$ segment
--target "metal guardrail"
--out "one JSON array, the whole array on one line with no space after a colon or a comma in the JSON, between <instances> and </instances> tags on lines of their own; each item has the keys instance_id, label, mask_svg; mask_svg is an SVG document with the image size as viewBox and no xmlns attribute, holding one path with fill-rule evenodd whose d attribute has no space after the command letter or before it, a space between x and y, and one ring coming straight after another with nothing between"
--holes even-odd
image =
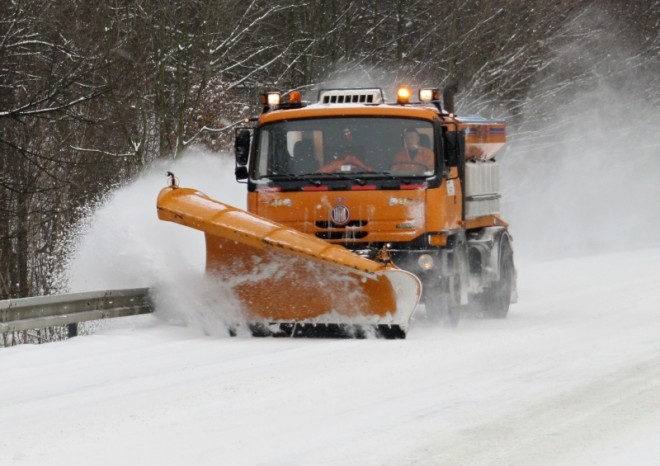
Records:
<instances>
[{"instance_id":1,"label":"metal guardrail","mask_svg":"<svg viewBox=\"0 0 660 466\"><path fill-rule=\"evenodd\" d=\"M153 305L150 298L148 288L137 288L135 289L107 290L37 297L20 298L0 301L0 333L19 331L65 325L69 325L69 336L74 336L77 332L77 323L88 321L144 314L153 312Z\"/></svg>"}]
</instances>

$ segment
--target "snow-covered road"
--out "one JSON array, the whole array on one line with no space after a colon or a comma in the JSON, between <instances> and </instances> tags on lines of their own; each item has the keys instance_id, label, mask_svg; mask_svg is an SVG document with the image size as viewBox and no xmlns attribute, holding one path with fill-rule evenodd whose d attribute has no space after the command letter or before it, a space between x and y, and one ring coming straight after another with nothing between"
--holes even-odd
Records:
<instances>
[{"instance_id":1,"label":"snow-covered road","mask_svg":"<svg viewBox=\"0 0 660 466\"><path fill-rule=\"evenodd\" d=\"M506 320L464 319L457 329L434 328L417 318L406 340L309 340L226 338L205 335L193 326L175 326L152 316L115 321L94 335L46 345L0 349L0 456L2 464L199 464L359 465L442 464L660 464L660 405L660 248L518 264L520 299Z\"/></svg>"}]
</instances>

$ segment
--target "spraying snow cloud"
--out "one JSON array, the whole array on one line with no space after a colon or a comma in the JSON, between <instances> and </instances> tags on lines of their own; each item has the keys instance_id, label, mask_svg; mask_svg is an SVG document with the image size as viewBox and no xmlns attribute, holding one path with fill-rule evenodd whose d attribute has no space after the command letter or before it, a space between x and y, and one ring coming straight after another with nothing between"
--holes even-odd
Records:
<instances>
[{"instance_id":1,"label":"spraying snow cloud","mask_svg":"<svg viewBox=\"0 0 660 466\"><path fill-rule=\"evenodd\" d=\"M237 184L234 178L234 161L227 154L213 155L192 149L175 161L163 161L156 164L133 183L114 192L90 217L78 235L74 254L68 265L67 276L70 290L74 292L102 289L152 287L156 292L157 306L160 317L197 324L208 333L226 333L222 322L212 310L218 308L232 310L230 292L218 293L217 285L204 276L205 246L203 233L159 220L156 213L156 198L159 191L167 184L166 171L173 171L182 186L191 186L215 198L241 208L245 207L245 193L242 185ZM220 307L217 302L219 298L224 301Z\"/></svg>"},{"instance_id":2,"label":"spraying snow cloud","mask_svg":"<svg viewBox=\"0 0 660 466\"><path fill-rule=\"evenodd\" d=\"M595 31L583 35L584 40L568 44L558 50L532 90L525 105L524 120L512 133L508 148L503 158L504 214L510 220L519 251L528 256L564 256L605 250L641 247L660 243L660 209L655 205L660 195L660 114L657 105L660 90L652 87L654 77L640 73L642 62L615 39L609 29L589 27L584 21L604 21L603 16L593 19L583 18L581 22L569 24L564 32ZM607 44L607 57L602 54L603 44Z\"/></svg>"}]
</instances>

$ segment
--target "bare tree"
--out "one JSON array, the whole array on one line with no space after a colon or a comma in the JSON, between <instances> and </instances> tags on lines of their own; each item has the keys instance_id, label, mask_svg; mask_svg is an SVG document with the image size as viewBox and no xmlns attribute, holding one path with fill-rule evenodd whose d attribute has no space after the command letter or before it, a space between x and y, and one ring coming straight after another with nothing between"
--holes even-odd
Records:
<instances>
[{"instance_id":1,"label":"bare tree","mask_svg":"<svg viewBox=\"0 0 660 466\"><path fill-rule=\"evenodd\" d=\"M105 119L100 103L111 87L106 45L84 22L77 20L80 14L94 16L86 2L70 2L63 4L39 0L13 0L3 15L0 25L0 75L2 103L0 110L0 148L2 152L2 179L0 187L0 237L3 246L0 250L0 264L6 296L22 296L49 291L47 258L52 252L58 236L75 217L75 208L98 195L109 183L89 184L88 171L92 164L95 170L111 167L111 173L116 172L115 182L122 175L116 171L116 161L91 157L77 158L71 148L86 145L94 126Z\"/></svg>"},{"instance_id":2,"label":"bare tree","mask_svg":"<svg viewBox=\"0 0 660 466\"><path fill-rule=\"evenodd\" d=\"M616 89L630 89L640 98L660 104L660 1L582 0L441 0L215 0L86 2L82 0L7 0L0 14L0 297L48 293L57 285L52 279L64 253L61 244L79 217L78 209L129 179L157 158L178 157L192 144L203 144L214 151L229 147L232 127L256 109L257 95L263 88L312 90L328 84L379 85L390 91L395 84L458 86L458 108L463 111L508 117L515 144L532 149L545 143L535 129L547 116L547 108L570 87L591 85L596 72ZM530 107L530 99L548 103ZM585 61L584 49L595 55ZM629 86L633 78L644 86Z\"/></svg>"}]
</instances>

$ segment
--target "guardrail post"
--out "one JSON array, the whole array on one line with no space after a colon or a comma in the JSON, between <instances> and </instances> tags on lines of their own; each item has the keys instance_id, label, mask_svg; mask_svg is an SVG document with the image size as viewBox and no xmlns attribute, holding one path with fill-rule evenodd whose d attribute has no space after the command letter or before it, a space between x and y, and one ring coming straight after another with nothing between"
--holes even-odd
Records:
<instances>
[{"instance_id":1,"label":"guardrail post","mask_svg":"<svg viewBox=\"0 0 660 466\"><path fill-rule=\"evenodd\" d=\"M68 327L68 338L76 337L78 334L78 324L76 323L70 323L72 324L68 324L67 329Z\"/></svg>"}]
</instances>

